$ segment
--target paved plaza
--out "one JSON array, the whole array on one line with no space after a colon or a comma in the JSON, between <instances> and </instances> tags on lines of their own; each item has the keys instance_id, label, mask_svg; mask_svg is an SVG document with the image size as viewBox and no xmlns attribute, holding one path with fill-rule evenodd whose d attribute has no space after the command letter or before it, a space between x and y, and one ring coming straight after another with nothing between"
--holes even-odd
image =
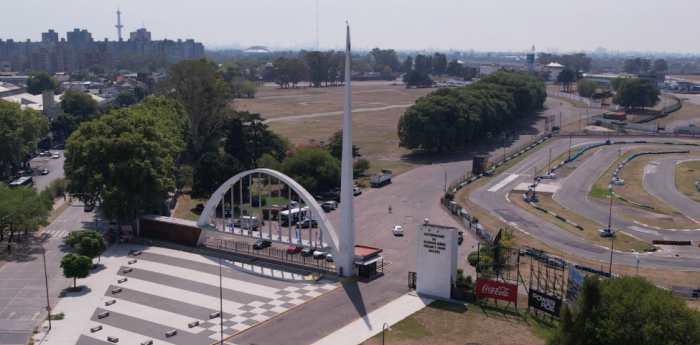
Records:
<instances>
[{"instance_id":1,"label":"paved plaza","mask_svg":"<svg viewBox=\"0 0 700 345\"><path fill-rule=\"evenodd\" d=\"M209 344L221 339L222 321L224 337L237 333L337 288L340 284L322 280L316 283L305 282L292 275L287 275L290 279L272 278L262 275L245 272L233 263L223 260L220 291L219 259L205 256L162 248L131 245L112 246L102 260L103 265L89 277L78 281L78 286L84 286L83 292L68 294L55 308L53 314L65 312L65 320L53 321L53 330L47 334L42 332L34 337L36 343L57 344L109 344L107 337L117 337L120 343L139 344L150 339L159 344ZM223 318L209 318L219 312L223 305ZM177 335L167 337L165 333L176 329ZM102 326L101 330L93 332L91 328ZM199 326L189 327L192 322L199 322ZM100 318L100 314L109 312L109 316ZM143 252L137 256L132 255L138 250ZM117 294L114 289L122 289Z\"/></svg>"}]
</instances>

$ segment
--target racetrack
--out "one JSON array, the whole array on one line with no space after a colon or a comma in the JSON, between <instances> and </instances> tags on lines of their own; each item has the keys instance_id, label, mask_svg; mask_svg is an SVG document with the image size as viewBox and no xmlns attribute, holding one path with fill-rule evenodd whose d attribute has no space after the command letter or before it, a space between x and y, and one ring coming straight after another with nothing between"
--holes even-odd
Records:
<instances>
[{"instance_id":1,"label":"racetrack","mask_svg":"<svg viewBox=\"0 0 700 345\"><path fill-rule=\"evenodd\" d=\"M548 245L579 257L605 262L610 261L610 251L592 244L573 234L530 213L506 200L506 195L521 182L531 182L535 171L548 163L549 148L552 148L552 157L556 157L568 150L565 140L558 140L551 143L502 174L497 176L480 188L471 193L470 200L476 203L498 217L520 228ZM607 227L609 212L588 201L588 193L592 185L617 157L620 149L643 146L648 144L625 144L608 146L591 157L562 182L554 195L554 199L564 206L600 224L602 228ZM700 271L700 250L696 247L676 247L668 250L640 256L640 266L659 269ZM650 228L613 214L612 223L613 228L650 242L654 239L673 239L700 240L700 231L669 231ZM615 252L614 263L635 266L635 255ZM572 139L572 142L580 147L602 142L606 140L588 137ZM626 136L625 141L636 140Z\"/></svg>"},{"instance_id":2,"label":"racetrack","mask_svg":"<svg viewBox=\"0 0 700 345\"><path fill-rule=\"evenodd\" d=\"M677 190L674 183L674 176L676 165L681 162L695 160L700 160L700 157L689 157L685 158L677 157L666 157L654 160L649 163L648 167L655 166L655 168L649 169L645 168L645 172L643 180L643 186L651 195L667 204L697 222L700 221L700 204L686 197ZM697 226L700 227L700 222Z\"/></svg>"}]
</instances>

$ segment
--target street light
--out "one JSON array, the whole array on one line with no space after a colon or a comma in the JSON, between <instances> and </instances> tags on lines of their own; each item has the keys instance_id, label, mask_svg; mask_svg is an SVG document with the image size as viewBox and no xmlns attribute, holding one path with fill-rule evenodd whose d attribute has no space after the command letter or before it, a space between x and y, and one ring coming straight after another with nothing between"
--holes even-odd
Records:
<instances>
[{"instance_id":1,"label":"street light","mask_svg":"<svg viewBox=\"0 0 700 345\"><path fill-rule=\"evenodd\" d=\"M46 295L47 301L47 305L46 309L48 313L49 328L49 332L52 328L51 321L50 315L51 317L51 306L49 297L48 280L46 261L45 254L45 250L43 246L39 245L37 245L41 248L42 252L43 263L45 276Z\"/></svg>"},{"instance_id":2,"label":"street light","mask_svg":"<svg viewBox=\"0 0 700 345\"><path fill-rule=\"evenodd\" d=\"M384 323L382 327L382 344L384 345L385 337L385 329L389 331L392 331L391 327L386 323Z\"/></svg>"},{"instance_id":3,"label":"street light","mask_svg":"<svg viewBox=\"0 0 700 345\"><path fill-rule=\"evenodd\" d=\"M636 260L637 262L636 275L638 278L639 262L638 252L636 252L635 250Z\"/></svg>"},{"instance_id":4,"label":"street light","mask_svg":"<svg viewBox=\"0 0 700 345\"><path fill-rule=\"evenodd\" d=\"M442 167L443 167L443 168L445 171L445 181L444 192L446 192L446 168L440 164L437 164ZM435 165L434 162L433 165Z\"/></svg>"},{"instance_id":5,"label":"street light","mask_svg":"<svg viewBox=\"0 0 700 345\"><path fill-rule=\"evenodd\" d=\"M579 119L579 133L581 133L581 118L582 114L580 114Z\"/></svg>"},{"instance_id":6,"label":"street light","mask_svg":"<svg viewBox=\"0 0 700 345\"><path fill-rule=\"evenodd\" d=\"M502 133L502 134L504 141L503 149L504 153L504 162L506 158L506 139L507 137L505 132Z\"/></svg>"}]
</instances>

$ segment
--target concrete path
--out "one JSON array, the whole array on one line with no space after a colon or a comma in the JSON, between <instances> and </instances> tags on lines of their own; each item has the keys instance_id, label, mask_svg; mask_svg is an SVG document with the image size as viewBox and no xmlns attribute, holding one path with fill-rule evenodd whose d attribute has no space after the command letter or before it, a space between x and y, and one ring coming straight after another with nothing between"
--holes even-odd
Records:
<instances>
[{"instance_id":1,"label":"concrete path","mask_svg":"<svg viewBox=\"0 0 700 345\"><path fill-rule=\"evenodd\" d=\"M356 345L361 343L377 334L382 332L384 323L391 326L420 310L432 302L434 300L409 295L405 295L387 304L326 337L314 343L314 345Z\"/></svg>"}]
</instances>

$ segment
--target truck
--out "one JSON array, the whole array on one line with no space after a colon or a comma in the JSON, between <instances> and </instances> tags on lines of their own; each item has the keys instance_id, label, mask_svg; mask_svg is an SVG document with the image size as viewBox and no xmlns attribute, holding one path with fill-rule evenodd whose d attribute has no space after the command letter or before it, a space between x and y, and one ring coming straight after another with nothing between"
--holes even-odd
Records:
<instances>
[{"instance_id":1,"label":"truck","mask_svg":"<svg viewBox=\"0 0 700 345\"><path fill-rule=\"evenodd\" d=\"M370 182L372 187L380 187L391 183L392 174L392 170L390 169L381 169L381 173L380 174L372 175L370 177Z\"/></svg>"},{"instance_id":2,"label":"truck","mask_svg":"<svg viewBox=\"0 0 700 345\"><path fill-rule=\"evenodd\" d=\"M270 207L266 207L262 208L262 212L263 216L264 219L273 220L278 218L278 215L280 211L288 210L286 205L281 206L277 205L271 205Z\"/></svg>"}]
</instances>

